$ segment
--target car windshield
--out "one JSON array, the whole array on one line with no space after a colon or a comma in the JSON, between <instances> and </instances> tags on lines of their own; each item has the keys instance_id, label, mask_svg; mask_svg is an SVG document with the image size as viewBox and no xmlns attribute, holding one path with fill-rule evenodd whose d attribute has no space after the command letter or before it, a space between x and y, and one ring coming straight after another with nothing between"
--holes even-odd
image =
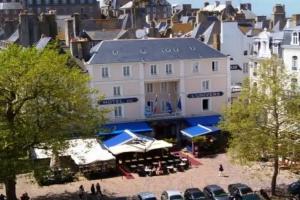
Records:
<instances>
[{"instance_id":1,"label":"car windshield","mask_svg":"<svg viewBox=\"0 0 300 200\"><path fill-rule=\"evenodd\" d=\"M174 196L170 196L170 200L183 200L182 196L180 195L172 195Z\"/></svg>"},{"instance_id":2,"label":"car windshield","mask_svg":"<svg viewBox=\"0 0 300 200\"><path fill-rule=\"evenodd\" d=\"M221 189L213 191L214 196L219 197L223 196L227 196L227 194L224 190Z\"/></svg>"},{"instance_id":3,"label":"car windshield","mask_svg":"<svg viewBox=\"0 0 300 200\"><path fill-rule=\"evenodd\" d=\"M148 197L150 198L145 198L145 200L158 200L154 197Z\"/></svg>"},{"instance_id":4,"label":"car windshield","mask_svg":"<svg viewBox=\"0 0 300 200\"><path fill-rule=\"evenodd\" d=\"M252 189L248 187L244 187L246 188L241 188L240 190L242 195L246 194L253 193Z\"/></svg>"}]
</instances>

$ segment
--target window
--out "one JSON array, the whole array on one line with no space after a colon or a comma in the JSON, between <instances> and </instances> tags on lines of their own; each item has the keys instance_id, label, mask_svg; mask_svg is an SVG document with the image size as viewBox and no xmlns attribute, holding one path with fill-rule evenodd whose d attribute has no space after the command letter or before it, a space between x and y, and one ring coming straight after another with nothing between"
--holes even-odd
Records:
<instances>
[{"instance_id":1,"label":"window","mask_svg":"<svg viewBox=\"0 0 300 200\"><path fill-rule=\"evenodd\" d=\"M246 51L248 50L244 51L244 55L247 56L248 55L248 51Z\"/></svg>"},{"instance_id":2,"label":"window","mask_svg":"<svg viewBox=\"0 0 300 200\"><path fill-rule=\"evenodd\" d=\"M297 56L293 56L292 59L292 70L297 70L298 66L298 57Z\"/></svg>"},{"instance_id":3,"label":"window","mask_svg":"<svg viewBox=\"0 0 300 200\"><path fill-rule=\"evenodd\" d=\"M39 5L41 4L41 0L36 0L36 4Z\"/></svg>"},{"instance_id":4,"label":"window","mask_svg":"<svg viewBox=\"0 0 300 200\"><path fill-rule=\"evenodd\" d=\"M154 105L153 101L147 101L147 106L150 112L153 113L154 109Z\"/></svg>"},{"instance_id":5,"label":"window","mask_svg":"<svg viewBox=\"0 0 300 200\"><path fill-rule=\"evenodd\" d=\"M243 63L243 72L244 74L248 73L248 63Z\"/></svg>"},{"instance_id":6,"label":"window","mask_svg":"<svg viewBox=\"0 0 300 200\"><path fill-rule=\"evenodd\" d=\"M120 86L114 86L113 89L113 95L116 96L121 96L121 91Z\"/></svg>"},{"instance_id":7,"label":"window","mask_svg":"<svg viewBox=\"0 0 300 200\"><path fill-rule=\"evenodd\" d=\"M123 117L122 116L122 106L115 106L114 109L114 114L115 118Z\"/></svg>"},{"instance_id":8,"label":"window","mask_svg":"<svg viewBox=\"0 0 300 200\"><path fill-rule=\"evenodd\" d=\"M102 67L102 78L108 78L109 77L108 68L109 67Z\"/></svg>"},{"instance_id":9,"label":"window","mask_svg":"<svg viewBox=\"0 0 300 200\"><path fill-rule=\"evenodd\" d=\"M209 110L209 99L203 99L202 102L202 110L204 111Z\"/></svg>"},{"instance_id":10,"label":"window","mask_svg":"<svg viewBox=\"0 0 300 200\"><path fill-rule=\"evenodd\" d=\"M153 84L151 83L147 83L146 86L146 92L149 93L153 93Z\"/></svg>"},{"instance_id":11,"label":"window","mask_svg":"<svg viewBox=\"0 0 300 200\"><path fill-rule=\"evenodd\" d=\"M28 5L32 5L33 3L33 1L32 0L28 0Z\"/></svg>"},{"instance_id":12,"label":"window","mask_svg":"<svg viewBox=\"0 0 300 200\"><path fill-rule=\"evenodd\" d=\"M85 4L85 0L80 0L80 4Z\"/></svg>"},{"instance_id":13,"label":"window","mask_svg":"<svg viewBox=\"0 0 300 200\"><path fill-rule=\"evenodd\" d=\"M166 64L166 74L172 74L172 64Z\"/></svg>"},{"instance_id":14,"label":"window","mask_svg":"<svg viewBox=\"0 0 300 200\"><path fill-rule=\"evenodd\" d=\"M204 80L206 81L202 81L202 91L208 91L209 89L209 80Z\"/></svg>"},{"instance_id":15,"label":"window","mask_svg":"<svg viewBox=\"0 0 300 200\"><path fill-rule=\"evenodd\" d=\"M299 44L299 37L297 32L294 32L292 35L292 44L297 45Z\"/></svg>"},{"instance_id":16,"label":"window","mask_svg":"<svg viewBox=\"0 0 300 200\"><path fill-rule=\"evenodd\" d=\"M298 80L296 78L292 78L291 81L291 89L294 90L297 88L297 84Z\"/></svg>"},{"instance_id":17,"label":"window","mask_svg":"<svg viewBox=\"0 0 300 200\"><path fill-rule=\"evenodd\" d=\"M212 64L212 71L218 71L218 62L217 61L213 61Z\"/></svg>"},{"instance_id":18,"label":"window","mask_svg":"<svg viewBox=\"0 0 300 200\"><path fill-rule=\"evenodd\" d=\"M157 66L155 65L151 65L150 67L150 71L151 75L157 75Z\"/></svg>"},{"instance_id":19,"label":"window","mask_svg":"<svg viewBox=\"0 0 300 200\"><path fill-rule=\"evenodd\" d=\"M198 62L194 63L193 64L193 72L195 73L199 72L199 66Z\"/></svg>"},{"instance_id":20,"label":"window","mask_svg":"<svg viewBox=\"0 0 300 200\"><path fill-rule=\"evenodd\" d=\"M167 82L162 82L161 85L161 92L167 92Z\"/></svg>"},{"instance_id":21,"label":"window","mask_svg":"<svg viewBox=\"0 0 300 200\"><path fill-rule=\"evenodd\" d=\"M129 77L130 75L130 66L124 66L123 69L123 76L125 77Z\"/></svg>"},{"instance_id":22,"label":"window","mask_svg":"<svg viewBox=\"0 0 300 200\"><path fill-rule=\"evenodd\" d=\"M70 0L71 5L72 4L75 4L76 2L76 0Z\"/></svg>"}]
</instances>

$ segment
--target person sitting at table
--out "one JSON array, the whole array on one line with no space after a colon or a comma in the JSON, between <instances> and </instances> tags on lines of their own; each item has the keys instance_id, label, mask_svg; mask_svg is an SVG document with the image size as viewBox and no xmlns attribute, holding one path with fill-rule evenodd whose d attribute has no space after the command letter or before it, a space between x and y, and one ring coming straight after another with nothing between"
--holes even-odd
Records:
<instances>
[{"instance_id":1,"label":"person sitting at table","mask_svg":"<svg viewBox=\"0 0 300 200\"><path fill-rule=\"evenodd\" d=\"M150 176L151 174L151 168L147 165L146 164L144 172L145 170L146 174Z\"/></svg>"},{"instance_id":2,"label":"person sitting at table","mask_svg":"<svg viewBox=\"0 0 300 200\"><path fill-rule=\"evenodd\" d=\"M154 166L153 167L151 170L151 175L155 175L156 173L157 168Z\"/></svg>"}]
</instances>

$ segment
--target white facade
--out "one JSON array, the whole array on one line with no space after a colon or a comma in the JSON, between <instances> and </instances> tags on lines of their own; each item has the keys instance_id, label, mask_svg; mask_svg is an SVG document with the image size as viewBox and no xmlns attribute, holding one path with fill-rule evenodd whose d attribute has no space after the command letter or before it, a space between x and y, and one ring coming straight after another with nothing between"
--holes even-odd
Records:
<instances>
[{"instance_id":1,"label":"white facade","mask_svg":"<svg viewBox=\"0 0 300 200\"><path fill-rule=\"evenodd\" d=\"M164 56L158 61L130 62L99 64L95 63L86 65L91 78L91 87L99 91L105 96L105 100L100 103L102 107L110 109L111 111L108 117L111 122L119 122L143 120L164 119L207 115L220 114L223 108L227 105L231 98L230 93L230 74L229 58L223 55L217 58L180 59L164 60Z\"/></svg>"},{"instance_id":2,"label":"white facade","mask_svg":"<svg viewBox=\"0 0 300 200\"><path fill-rule=\"evenodd\" d=\"M244 79L249 76L249 67L248 69L249 58L250 50L251 52L252 37L249 37L240 30L237 22L221 22L221 52L226 55L230 55L231 59L230 63L231 67L231 86L241 85Z\"/></svg>"}]
</instances>

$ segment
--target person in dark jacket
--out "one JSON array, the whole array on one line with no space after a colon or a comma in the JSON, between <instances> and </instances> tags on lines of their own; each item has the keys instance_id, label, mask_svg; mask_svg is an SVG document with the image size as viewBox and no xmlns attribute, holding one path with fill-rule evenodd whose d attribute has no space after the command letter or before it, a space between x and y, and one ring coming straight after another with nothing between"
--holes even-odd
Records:
<instances>
[{"instance_id":1,"label":"person in dark jacket","mask_svg":"<svg viewBox=\"0 0 300 200\"><path fill-rule=\"evenodd\" d=\"M98 195L99 193L102 197L101 187L99 183L97 183L96 186L96 191Z\"/></svg>"},{"instance_id":2,"label":"person in dark jacket","mask_svg":"<svg viewBox=\"0 0 300 200\"><path fill-rule=\"evenodd\" d=\"M93 195L97 194L96 193L96 190L94 184L92 184L91 189L92 196Z\"/></svg>"},{"instance_id":3,"label":"person in dark jacket","mask_svg":"<svg viewBox=\"0 0 300 200\"><path fill-rule=\"evenodd\" d=\"M221 163L219 166L219 176L221 177L222 176L223 178L224 174L223 173L224 169Z\"/></svg>"}]
</instances>

